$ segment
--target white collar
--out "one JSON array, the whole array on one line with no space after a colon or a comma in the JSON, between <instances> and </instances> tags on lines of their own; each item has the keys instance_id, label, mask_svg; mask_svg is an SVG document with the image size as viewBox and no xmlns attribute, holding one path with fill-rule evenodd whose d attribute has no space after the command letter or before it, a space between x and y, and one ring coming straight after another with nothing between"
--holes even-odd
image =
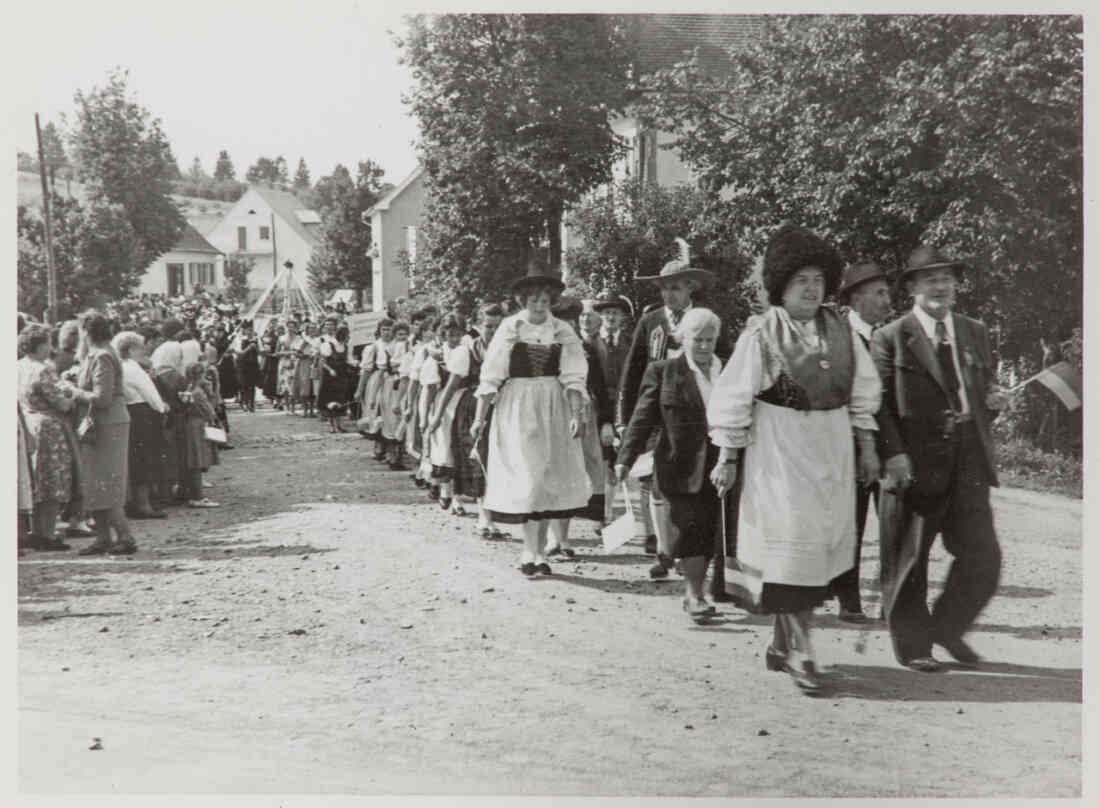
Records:
<instances>
[{"instance_id":1,"label":"white collar","mask_svg":"<svg viewBox=\"0 0 1100 808\"><path fill-rule=\"evenodd\" d=\"M716 381L721 372L721 361L716 355L712 355L711 362L708 372L705 375L689 353L691 352L685 350L682 355L685 359L689 367L695 374L700 375L712 382Z\"/></svg>"},{"instance_id":2,"label":"white collar","mask_svg":"<svg viewBox=\"0 0 1100 808\"><path fill-rule=\"evenodd\" d=\"M853 309L849 309L848 316L849 322L852 328L866 340L870 340L872 336L873 327L865 321L857 311Z\"/></svg>"},{"instance_id":3,"label":"white collar","mask_svg":"<svg viewBox=\"0 0 1100 808\"><path fill-rule=\"evenodd\" d=\"M914 304L913 311L917 318L919 323L933 345L937 344L935 333L937 320L925 311L919 305ZM949 342L955 343L955 333L953 312L949 312L942 322L945 322Z\"/></svg>"}]
</instances>

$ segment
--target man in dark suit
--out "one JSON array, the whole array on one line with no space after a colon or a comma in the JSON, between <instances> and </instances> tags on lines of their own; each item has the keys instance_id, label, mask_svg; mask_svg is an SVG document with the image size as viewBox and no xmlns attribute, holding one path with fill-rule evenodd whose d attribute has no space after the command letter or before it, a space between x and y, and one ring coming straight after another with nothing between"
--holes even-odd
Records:
<instances>
[{"instance_id":1,"label":"man in dark suit","mask_svg":"<svg viewBox=\"0 0 1100 808\"><path fill-rule=\"evenodd\" d=\"M658 284L664 305L648 307L637 324L625 362L619 387L616 422L620 435L630 420L647 366L652 362L678 357L683 350L671 333L682 317L693 306L693 297L699 290L710 288L715 277L708 271L690 266L686 243L678 239L681 246L681 258L666 263L657 276L638 276L638 280L650 280ZM642 480L641 508L650 507L655 534L646 537L646 553L658 555L658 563L649 571L652 578L665 578L673 563L670 555L672 539L666 504L654 482ZM733 351L727 326L723 323L714 352L724 363Z\"/></svg>"},{"instance_id":2,"label":"man in dark suit","mask_svg":"<svg viewBox=\"0 0 1100 808\"><path fill-rule=\"evenodd\" d=\"M597 356L603 372L604 384L613 407L617 404L619 386L626 357L630 344L629 320L633 313L633 306L626 296L600 298L594 302L592 308L603 319L599 329L592 337L590 343L592 349ZM616 485L612 474L608 473L605 494L605 505L604 522L611 522ZM615 451L609 447L605 451L608 462L608 471L612 472ZM649 528L649 516L646 512L643 516L647 536L652 532Z\"/></svg>"},{"instance_id":3,"label":"man in dark suit","mask_svg":"<svg viewBox=\"0 0 1100 808\"><path fill-rule=\"evenodd\" d=\"M878 414L880 454L887 465L880 511L880 544L884 574L883 607L898 662L912 669L930 673L943 668L932 656L932 644L942 646L961 666L976 667L982 660L962 638L996 590L1001 566L1001 553L994 529L988 487L998 485L989 422L1006 403L1006 395L995 389L993 363L986 330L982 322L954 313L958 273L964 269L963 263L946 259L932 247L920 246L912 253L899 280L916 301L912 311L877 331L872 340L873 356L883 382L883 403ZM939 533L953 559L942 593L929 613L927 605L927 569L930 546Z\"/></svg>"},{"instance_id":4,"label":"man in dark suit","mask_svg":"<svg viewBox=\"0 0 1100 808\"><path fill-rule=\"evenodd\" d=\"M882 324L890 313L891 303L889 283L887 273L873 261L849 266L845 271L837 295L839 302L848 306L847 318L854 338L859 338L870 353L872 332ZM860 565L863 536L868 508L872 499L878 504L878 485L876 481L868 487L856 486L856 543L854 567L833 581L832 590L839 602L839 619L844 622L861 623L866 620L862 607L860 588Z\"/></svg>"}]
</instances>

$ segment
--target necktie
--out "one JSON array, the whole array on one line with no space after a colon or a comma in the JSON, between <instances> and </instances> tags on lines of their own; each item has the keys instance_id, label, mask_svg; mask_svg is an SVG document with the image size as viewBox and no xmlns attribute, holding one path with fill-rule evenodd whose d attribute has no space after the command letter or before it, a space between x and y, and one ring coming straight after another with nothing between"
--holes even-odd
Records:
<instances>
[{"instance_id":1,"label":"necktie","mask_svg":"<svg viewBox=\"0 0 1100 808\"><path fill-rule=\"evenodd\" d=\"M935 325L936 347L937 355L949 393L949 398L953 409L961 411L961 404L958 394L958 379L945 324L942 320L938 320Z\"/></svg>"}]
</instances>

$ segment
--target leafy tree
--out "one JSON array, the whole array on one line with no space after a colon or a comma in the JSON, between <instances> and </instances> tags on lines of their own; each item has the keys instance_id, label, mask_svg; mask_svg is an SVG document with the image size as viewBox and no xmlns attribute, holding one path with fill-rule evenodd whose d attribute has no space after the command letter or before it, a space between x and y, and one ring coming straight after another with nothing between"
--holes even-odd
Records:
<instances>
[{"instance_id":1,"label":"leafy tree","mask_svg":"<svg viewBox=\"0 0 1100 808\"><path fill-rule=\"evenodd\" d=\"M152 117L149 111L132 99L128 90L126 72L117 70L109 74L106 85L75 93L76 119L70 141L71 151L77 166L77 177L85 183L91 221L103 226L116 221L116 212L122 214L135 241L132 250L125 250L125 256L134 265L116 270L125 274L143 271L157 256L170 249L178 239L185 222L170 194L174 170L178 170L159 120ZM130 236L119 232L119 239Z\"/></svg>"},{"instance_id":2,"label":"leafy tree","mask_svg":"<svg viewBox=\"0 0 1100 808\"><path fill-rule=\"evenodd\" d=\"M999 354L1008 359L1035 352L1040 336L1064 340L1081 320L1083 220L1082 175L1082 18L1067 16L896 16L771 17L757 42L731 56L729 75L708 74L693 60L662 72L647 83L648 117L678 135L677 146L707 188L722 191L724 212L748 250L761 251L768 234L784 219L795 220L833 239L849 258L868 257L897 268L918 242L929 241L970 262L974 269L960 305L988 322L999 336Z\"/></svg>"},{"instance_id":3,"label":"leafy tree","mask_svg":"<svg viewBox=\"0 0 1100 808\"><path fill-rule=\"evenodd\" d=\"M586 191L610 180L610 166L623 147L609 125L609 116L624 108L630 98L628 84L629 48L625 25L614 15L457 14L410 17L407 37L396 41L417 82L405 99L419 123L418 155L428 174L426 211L418 235L417 274L446 301L468 310L475 300L499 293L505 280L511 280L527 255L545 243L550 261L560 261L560 220L567 206L578 201Z\"/></svg>"},{"instance_id":4,"label":"leafy tree","mask_svg":"<svg viewBox=\"0 0 1100 808\"><path fill-rule=\"evenodd\" d=\"M249 295L248 277L255 264L255 257L237 253L227 255L223 270L226 282L225 295L234 302L245 302Z\"/></svg>"},{"instance_id":5,"label":"leafy tree","mask_svg":"<svg viewBox=\"0 0 1100 808\"><path fill-rule=\"evenodd\" d=\"M59 173L65 179L72 177L72 167L69 161L59 130L53 122L49 122L41 129L43 150L47 173L49 177L51 187L53 186Z\"/></svg>"},{"instance_id":6,"label":"leafy tree","mask_svg":"<svg viewBox=\"0 0 1100 808\"><path fill-rule=\"evenodd\" d=\"M318 246L314 249L308 268L309 277L313 286L323 292L341 288L355 289L359 294L370 289L372 281L372 262L368 254L371 246L371 230L369 220L364 220L363 214L385 193L386 187L381 181L384 171L371 160L359 161L355 180L345 166L337 164L332 174L319 180L314 191L322 221Z\"/></svg>"},{"instance_id":7,"label":"leafy tree","mask_svg":"<svg viewBox=\"0 0 1100 808\"><path fill-rule=\"evenodd\" d=\"M294 179L292 188L295 193L303 192L310 190L312 184L309 171L306 165L304 158L300 158Z\"/></svg>"},{"instance_id":8,"label":"leafy tree","mask_svg":"<svg viewBox=\"0 0 1100 808\"><path fill-rule=\"evenodd\" d=\"M17 171L38 173L38 166L37 159L32 155L26 152L21 151L17 151Z\"/></svg>"},{"instance_id":9,"label":"leafy tree","mask_svg":"<svg viewBox=\"0 0 1100 808\"><path fill-rule=\"evenodd\" d=\"M285 159L280 156L274 159L262 156L247 170L246 179L249 183L256 183L265 184L274 188L285 189L287 182Z\"/></svg>"},{"instance_id":10,"label":"leafy tree","mask_svg":"<svg viewBox=\"0 0 1100 808\"><path fill-rule=\"evenodd\" d=\"M605 192L594 194L568 213L568 226L574 245L568 251L569 288L581 297L624 295L633 301L637 314L648 304L660 302L658 287L651 282L635 280L638 275L657 275L665 263L679 256L675 238L682 237L691 245L691 265L709 270L717 276L715 286L698 300L721 316L736 331L755 307L759 291L749 277L751 262L739 252L733 233L724 219L711 215L714 199L697 187L684 185L668 188L627 178Z\"/></svg>"},{"instance_id":11,"label":"leafy tree","mask_svg":"<svg viewBox=\"0 0 1100 808\"><path fill-rule=\"evenodd\" d=\"M231 159L226 150L221 150L218 155L214 172L214 179L223 182L236 180L235 169Z\"/></svg>"},{"instance_id":12,"label":"leafy tree","mask_svg":"<svg viewBox=\"0 0 1100 808\"><path fill-rule=\"evenodd\" d=\"M126 296L138 285L144 266L138 264L134 255L140 248L140 240L131 227L125 208L92 198L86 207L76 200L53 194L51 201L51 218L55 265L57 270L59 315L67 318L102 299L118 299ZM41 312L47 307L47 265L44 224L37 211L20 205L17 212L18 256L17 263L19 305L26 311Z\"/></svg>"}]
</instances>

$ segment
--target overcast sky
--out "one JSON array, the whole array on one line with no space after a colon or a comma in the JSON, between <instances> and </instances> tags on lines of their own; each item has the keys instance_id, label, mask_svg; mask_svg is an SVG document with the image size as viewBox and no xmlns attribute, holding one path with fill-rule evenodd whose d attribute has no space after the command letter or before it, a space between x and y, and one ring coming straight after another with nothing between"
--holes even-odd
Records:
<instances>
[{"instance_id":1,"label":"overcast sky","mask_svg":"<svg viewBox=\"0 0 1100 808\"><path fill-rule=\"evenodd\" d=\"M29 68L4 82L15 103L13 123L18 150L34 152L34 112L45 122L73 112L73 93L103 84L109 71L116 65L130 70L129 86L139 102L160 119L182 170L187 171L196 155L211 174L219 150L227 149L241 178L257 157L284 155L292 173L303 156L315 181L340 162L352 169L360 159L372 158L384 168L387 181L397 183L416 166L412 144L417 128L399 99L411 80L388 31L404 31L398 4L326 0L292 4L281 0L198 0L169 4L115 0L62 4L30 1L19 4L15 63Z\"/></svg>"}]
</instances>

